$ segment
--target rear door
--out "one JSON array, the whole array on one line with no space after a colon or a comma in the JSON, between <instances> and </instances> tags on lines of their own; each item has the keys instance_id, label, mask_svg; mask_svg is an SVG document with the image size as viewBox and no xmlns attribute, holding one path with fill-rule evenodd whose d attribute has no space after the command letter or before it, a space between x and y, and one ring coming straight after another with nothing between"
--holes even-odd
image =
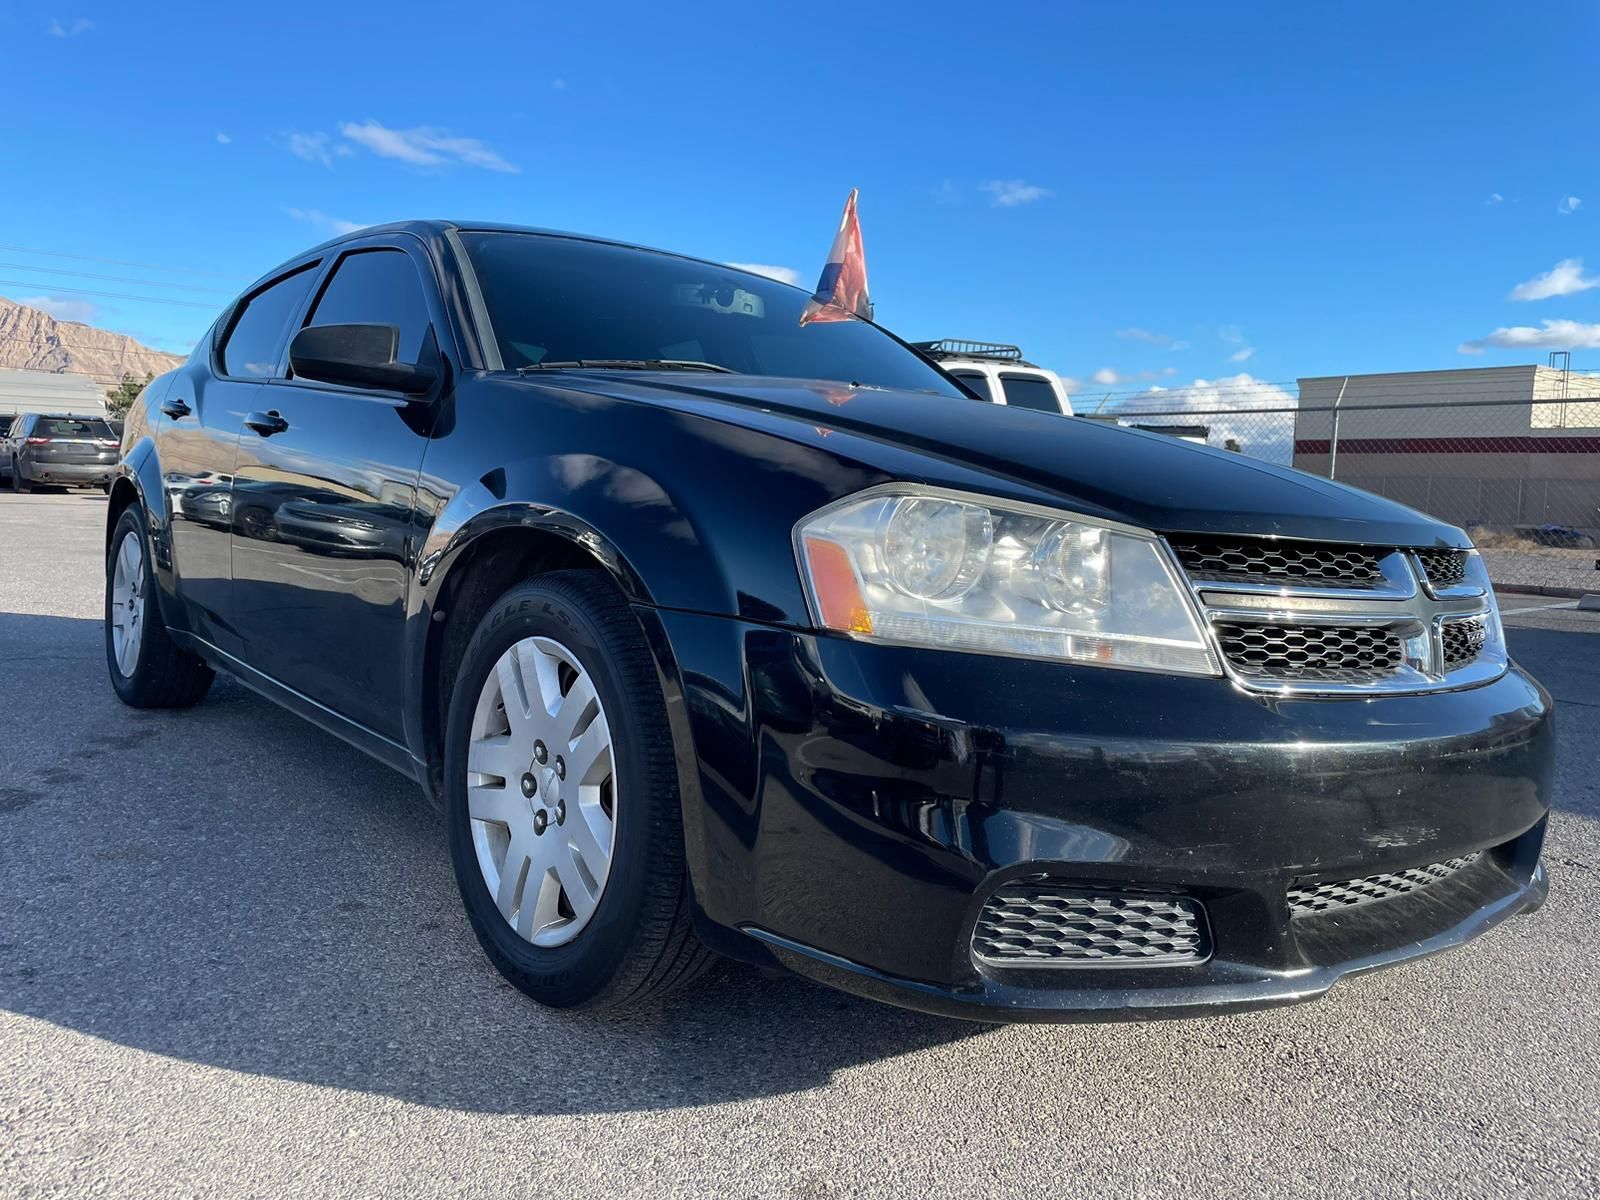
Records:
<instances>
[{"instance_id":1,"label":"rear door","mask_svg":"<svg viewBox=\"0 0 1600 1200\"><path fill-rule=\"evenodd\" d=\"M289 376L266 385L254 403L259 420L245 424L234 474L232 559L235 607L247 663L278 681L384 736L402 737L404 678L402 635L412 554L411 535L421 464L437 408L393 392L343 387L299 379ZM437 359L434 326L447 336L427 255L412 238L380 236L351 244L331 267L302 325L383 324L399 328L397 361Z\"/></svg>"},{"instance_id":2,"label":"rear door","mask_svg":"<svg viewBox=\"0 0 1600 1200\"><path fill-rule=\"evenodd\" d=\"M230 535L233 473L239 430L267 382L277 376L288 330L304 309L317 270L315 260L286 271L243 298L218 325L209 346L178 372L153 415L170 521L173 567L189 630L224 650L236 655L243 646L232 621Z\"/></svg>"}]
</instances>

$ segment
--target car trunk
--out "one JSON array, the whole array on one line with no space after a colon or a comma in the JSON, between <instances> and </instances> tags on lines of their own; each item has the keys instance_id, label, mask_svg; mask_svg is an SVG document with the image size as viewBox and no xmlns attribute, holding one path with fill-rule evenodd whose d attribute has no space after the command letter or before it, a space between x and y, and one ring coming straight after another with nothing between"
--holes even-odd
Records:
<instances>
[{"instance_id":1,"label":"car trunk","mask_svg":"<svg viewBox=\"0 0 1600 1200\"><path fill-rule=\"evenodd\" d=\"M26 440L26 448L32 461L41 467L113 464L117 456L117 443L109 427L103 421L83 420L45 420L40 423Z\"/></svg>"}]
</instances>

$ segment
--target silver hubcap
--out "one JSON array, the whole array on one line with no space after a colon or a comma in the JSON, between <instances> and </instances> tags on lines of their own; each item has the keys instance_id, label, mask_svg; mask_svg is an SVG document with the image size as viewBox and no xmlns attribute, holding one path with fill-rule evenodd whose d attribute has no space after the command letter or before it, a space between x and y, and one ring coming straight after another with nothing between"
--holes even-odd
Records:
<instances>
[{"instance_id":1,"label":"silver hubcap","mask_svg":"<svg viewBox=\"0 0 1600 1200\"><path fill-rule=\"evenodd\" d=\"M481 874L503 917L524 939L540 947L558 946L574 939L591 920L610 874L618 798L610 730L592 680L570 650L549 638L526 638L503 653L481 689L470 730L467 785L471 830Z\"/></svg>"},{"instance_id":2,"label":"silver hubcap","mask_svg":"<svg viewBox=\"0 0 1600 1200\"><path fill-rule=\"evenodd\" d=\"M142 544L136 532L129 530L116 550L111 587L111 634L113 651L119 672L125 677L131 677L137 665L145 619L145 579Z\"/></svg>"}]
</instances>

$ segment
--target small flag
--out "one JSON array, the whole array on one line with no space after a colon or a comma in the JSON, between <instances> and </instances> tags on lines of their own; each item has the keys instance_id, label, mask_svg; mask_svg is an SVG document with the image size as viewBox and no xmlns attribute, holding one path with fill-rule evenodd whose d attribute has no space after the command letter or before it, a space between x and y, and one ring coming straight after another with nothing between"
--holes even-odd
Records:
<instances>
[{"instance_id":1,"label":"small flag","mask_svg":"<svg viewBox=\"0 0 1600 1200\"><path fill-rule=\"evenodd\" d=\"M846 320L853 316L871 320L873 311L869 295L864 249L857 212L857 190L853 188L847 199L841 221L815 292L805 308L800 320L802 326L812 322L828 322Z\"/></svg>"}]
</instances>

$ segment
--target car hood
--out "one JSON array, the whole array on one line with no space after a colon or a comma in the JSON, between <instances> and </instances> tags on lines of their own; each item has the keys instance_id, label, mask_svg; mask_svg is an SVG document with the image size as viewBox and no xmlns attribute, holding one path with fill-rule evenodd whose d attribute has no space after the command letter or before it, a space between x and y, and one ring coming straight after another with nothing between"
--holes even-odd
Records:
<instances>
[{"instance_id":1,"label":"car hood","mask_svg":"<svg viewBox=\"0 0 1600 1200\"><path fill-rule=\"evenodd\" d=\"M572 371L538 383L674 408L813 444L880 469L890 476L945 486L972 488L974 473L994 479L996 493L1057 504L1166 533L1237 533L1408 546L1469 546L1463 531L1379 496L1243 455L1103 422L929 394L768 377Z\"/></svg>"}]
</instances>

